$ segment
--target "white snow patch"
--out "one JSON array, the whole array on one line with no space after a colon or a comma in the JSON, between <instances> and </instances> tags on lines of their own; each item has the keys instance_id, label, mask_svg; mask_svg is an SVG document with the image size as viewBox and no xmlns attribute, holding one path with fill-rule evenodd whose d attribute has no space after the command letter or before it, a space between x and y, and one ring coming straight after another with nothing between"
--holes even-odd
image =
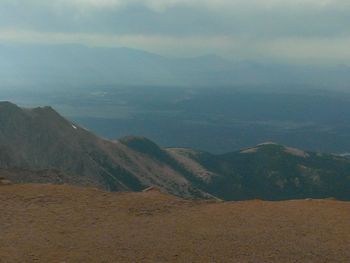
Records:
<instances>
[{"instance_id":1,"label":"white snow patch","mask_svg":"<svg viewBox=\"0 0 350 263\"><path fill-rule=\"evenodd\" d=\"M270 141L266 141L268 142L264 142L257 145L258 146L273 145L279 145L277 143Z\"/></svg>"},{"instance_id":2,"label":"white snow patch","mask_svg":"<svg viewBox=\"0 0 350 263\"><path fill-rule=\"evenodd\" d=\"M258 148L256 147L252 148L250 148L242 150L240 153L243 154L256 153L258 150Z\"/></svg>"},{"instance_id":3,"label":"white snow patch","mask_svg":"<svg viewBox=\"0 0 350 263\"><path fill-rule=\"evenodd\" d=\"M310 156L309 155L307 152L294 148L290 147L285 147L284 151L287 153L300 157L306 158Z\"/></svg>"}]
</instances>

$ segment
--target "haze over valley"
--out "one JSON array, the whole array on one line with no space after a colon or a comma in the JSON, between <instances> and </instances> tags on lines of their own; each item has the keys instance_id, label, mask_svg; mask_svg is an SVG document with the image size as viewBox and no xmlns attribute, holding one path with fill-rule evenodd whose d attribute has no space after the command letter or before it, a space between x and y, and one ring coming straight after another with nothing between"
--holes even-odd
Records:
<instances>
[{"instance_id":1,"label":"haze over valley","mask_svg":"<svg viewBox=\"0 0 350 263\"><path fill-rule=\"evenodd\" d=\"M130 135L144 136L153 140L164 147L186 147L218 153L223 153L254 145L266 141L273 141L278 143L308 150L340 154L350 152L350 123L346 116L350 109L350 94L346 91L335 91L295 86L277 86L195 87L139 86L90 86L73 89L66 89L42 91L20 89L2 92L2 99L11 101L22 106L33 107L40 105L50 105L63 115L73 121L105 138L116 139Z\"/></svg>"}]
</instances>

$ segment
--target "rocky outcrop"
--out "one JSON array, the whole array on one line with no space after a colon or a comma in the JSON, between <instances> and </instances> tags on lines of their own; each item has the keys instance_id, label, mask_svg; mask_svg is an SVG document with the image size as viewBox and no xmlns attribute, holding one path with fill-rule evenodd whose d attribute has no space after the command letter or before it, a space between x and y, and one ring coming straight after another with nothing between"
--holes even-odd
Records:
<instances>
[{"instance_id":1,"label":"rocky outcrop","mask_svg":"<svg viewBox=\"0 0 350 263\"><path fill-rule=\"evenodd\" d=\"M7 178L1 177L0 178L0 186L12 185L11 184L13 183L11 181L6 179Z\"/></svg>"}]
</instances>

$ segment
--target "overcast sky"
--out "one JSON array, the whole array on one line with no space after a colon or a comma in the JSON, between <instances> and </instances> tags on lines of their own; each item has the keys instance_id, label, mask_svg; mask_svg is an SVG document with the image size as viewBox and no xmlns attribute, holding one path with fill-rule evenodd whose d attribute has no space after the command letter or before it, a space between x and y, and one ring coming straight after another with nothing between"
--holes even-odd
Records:
<instances>
[{"instance_id":1,"label":"overcast sky","mask_svg":"<svg viewBox=\"0 0 350 263\"><path fill-rule=\"evenodd\" d=\"M270 60L314 63L325 62L348 63L350 59L350 0L345 0L0 0L0 43L72 43L96 46L123 46L141 49L169 56L194 56L208 54L215 54L234 59Z\"/></svg>"}]
</instances>

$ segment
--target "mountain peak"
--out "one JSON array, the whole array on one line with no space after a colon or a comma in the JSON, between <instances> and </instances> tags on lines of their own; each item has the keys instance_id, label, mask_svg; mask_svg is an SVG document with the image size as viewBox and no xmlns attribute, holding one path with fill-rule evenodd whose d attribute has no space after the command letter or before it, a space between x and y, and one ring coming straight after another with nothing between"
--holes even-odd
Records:
<instances>
[{"instance_id":1,"label":"mountain peak","mask_svg":"<svg viewBox=\"0 0 350 263\"><path fill-rule=\"evenodd\" d=\"M42 182L42 179L50 177L46 182L57 182L55 178L62 182L83 185L87 184L114 191L125 191L129 190L140 191L148 186L160 187L165 192L188 197L199 197L202 192L194 192L191 181L185 177L185 172L177 167L176 162L159 146L145 137L130 136L122 139L117 143L100 138L92 133L80 128L62 116L50 107L27 108L23 109L11 103L2 103L2 107L17 109L19 111L0 110L0 167L5 169L18 167L27 169L31 171L40 171L44 169L57 169L68 176L58 176L32 172L28 173L30 177L15 173L11 173L9 179L15 183L23 182L22 178L31 182Z\"/></svg>"},{"instance_id":2,"label":"mountain peak","mask_svg":"<svg viewBox=\"0 0 350 263\"><path fill-rule=\"evenodd\" d=\"M161 151L160 147L157 144L145 137L139 136L127 136L122 138L118 141L120 142L128 147L140 152L144 153L157 152Z\"/></svg>"},{"instance_id":3,"label":"mountain peak","mask_svg":"<svg viewBox=\"0 0 350 263\"><path fill-rule=\"evenodd\" d=\"M4 132L6 129L8 134L13 133L13 129L19 129L23 131L23 135L29 134L31 129L29 127L35 122L36 128L39 128L39 126L45 130L48 126L64 128L65 127L71 127L71 123L62 116L56 111L52 107L48 106L32 108L24 108L20 107L13 103L6 101L0 103L0 119L3 123L0 129Z\"/></svg>"},{"instance_id":4,"label":"mountain peak","mask_svg":"<svg viewBox=\"0 0 350 263\"><path fill-rule=\"evenodd\" d=\"M39 114L43 116L47 116L63 118L59 113L50 106L45 106L41 107L38 107L30 109L28 110L31 111L33 113Z\"/></svg>"},{"instance_id":5,"label":"mountain peak","mask_svg":"<svg viewBox=\"0 0 350 263\"><path fill-rule=\"evenodd\" d=\"M51 106L47 106L32 108L23 108L9 101L0 101L0 110L4 112L6 110L14 110L26 112L48 113L54 113L58 115L59 115Z\"/></svg>"},{"instance_id":6,"label":"mountain peak","mask_svg":"<svg viewBox=\"0 0 350 263\"><path fill-rule=\"evenodd\" d=\"M276 153L281 152L298 157L302 157L305 158L310 157L308 153L302 150L296 148L290 147L280 144L271 141L267 141L259 144L253 147L247 148L239 152L243 154L255 153L263 151L266 151Z\"/></svg>"},{"instance_id":7,"label":"mountain peak","mask_svg":"<svg viewBox=\"0 0 350 263\"><path fill-rule=\"evenodd\" d=\"M8 101L0 101L0 110L6 110L13 109L11 110L16 109L20 109L17 105Z\"/></svg>"},{"instance_id":8,"label":"mountain peak","mask_svg":"<svg viewBox=\"0 0 350 263\"><path fill-rule=\"evenodd\" d=\"M9 101L0 101L0 106L8 106L13 105L11 106L15 106L17 105Z\"/></svg>"},{"instance_id":9,"label":"mountain peak","mask_svg":"<svg viewBox=\"0 0 350 263\"><path fill-rule=\"evenodd\" d=\"M278 143L271 141L268 141L261 143L256 146L259 146L274 145L280 145Z\"/></svg>"}]
</instances>

